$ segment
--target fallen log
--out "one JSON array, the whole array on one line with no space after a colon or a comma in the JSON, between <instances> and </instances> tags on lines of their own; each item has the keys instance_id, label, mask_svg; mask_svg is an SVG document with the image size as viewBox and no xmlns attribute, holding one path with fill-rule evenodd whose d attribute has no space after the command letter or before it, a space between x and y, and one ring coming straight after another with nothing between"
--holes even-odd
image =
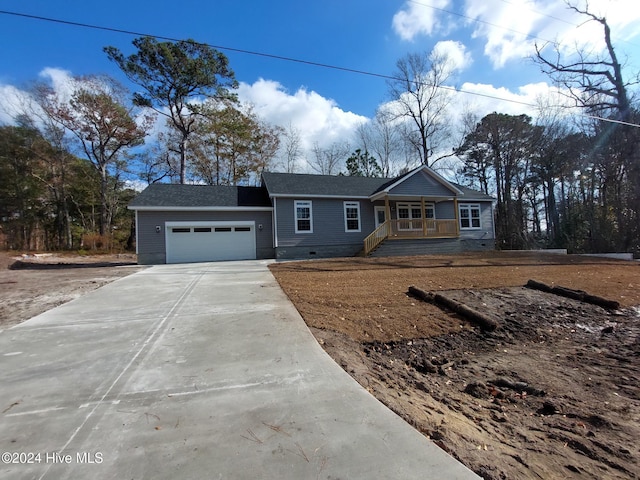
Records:
<instances>
[{"instance_id":1,"label":"fallen log","mask_svg":"<svg viewBox=\"0 0 640 480\"><path fill-rule=\"evenodd\" d=\"M533 289L539 290L544 292L551 293L551 287L541 282L539 282L531 279L527 281L526 287Z\"/></svg>"},{"instance_id":2,"label":"fallen log","mask_svg":"<svg viewBox=\"0 0 640 480\"><path fill-rule=\"evenodd\" d=\"M580 301L585 301L585 291L571 289L566 287L557 286L551 288L551 293L568 298Z\"/></svg>"},{"instance_id":3,"label":"fallen log","mask_svg":"<svg viewBox=\"0 0 640 480\"><path fill-rule=\"evenodd\" d=\"M497 328L497 322L494 320L472 308L465 305L455 300L448 298L441 294L436 294L434 295L436 303L443 305L473 322L477 323L482 329L492 331Z\"/></svg>"},{"instance_id":4,"label":"fallen log","mask_svg":"<svg viewBox=\"0 0 640 480\"><path fill-rule=\"evenodd\" d=\"M620 303L616 301L603 298L595 295L585 294L584 300L589 303L597 305L610 310L616 310L620 308Z\"/></svg>"},{"instance_id":5,"label":"fallen log","mask_svg":"<svg viewBox=\"0 0 640 480\"><path fill-rule=\"evenodd\" d=\"M481 329L491 331L495 330L498 325L496 321L472 308L457 301L449 298L439 293L426 292L414 286L410 286L408 290L414 296L424 301L446 307L470 321L477 324Z\"/></svg>"},{"instance_id":6,"label":"fallen log","mask_svg":"<svg viewBox=\"0 0 640 480\"><path fill-rule=\"evenodd\" d=\"M596 305L608 309L615 310L621 307L618 301L610 300L594 295L592 295L582 290L576 290L560 286L551 287L541 282L529 279L525 287L577 300Z\"/></svg>"},{"instance_id":7,"label":"fallen log","mask_svg":"<svg viewBox=\"0 0 640 480\"><path fill-rule=\"evenodd\" d=\"M411 295L424 301L428 303L435 303L434 293L430 292L427 292L414 286L408 286L408 290Z\"/></svg>"}]
</instances>

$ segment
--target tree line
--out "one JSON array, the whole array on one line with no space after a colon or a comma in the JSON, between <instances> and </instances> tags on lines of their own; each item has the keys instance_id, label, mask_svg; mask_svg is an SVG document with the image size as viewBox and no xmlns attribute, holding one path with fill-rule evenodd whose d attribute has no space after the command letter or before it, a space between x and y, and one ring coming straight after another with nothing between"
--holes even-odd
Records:
<instances>
[{"instance_id":1,"label":"tree line","mask_svg":"<svg viewBox=\"0 0 640 480\"><path fill-rule=\"evenodd\" d=\"M588 10L568 5L575 11L601 26L605 49L601 56L588 51L579 51L567 58L557 45L554 51L536 44L535 60L557 85L562 85L568 99L583 111L581 116L572 118L548 105L542 105L536 122L526 115L514 116L495 113L486 116L473 126L455 152L464 163L459 172L468 183L496 196L496 234L499 248L561 247L573 252L640 252L640 108L628 91L638 84L638 76L626 78L612 42L610 28L605 18L597 16Z\"/></svg>"},{"instance_id":2,"label":"tree line","mask_svg":"<svg viewBox=\"0 0 640 480\"><path fill-rule=\"evenodd\" d=\"M256 184L265 169L299 172L301 161L313 173L392 177L420 164L438 169L458 182L496 197L495 217L497 246L504 249L543 247L567 248L571 252L640 251L640 135L638 102L630 92L638 82L626 78L617 56L606 19L572 6L574 10L602 26L605 49L601 57L582 50L567 58L561 50L537 45L534 60L583 114L576 116L541 100L536 117L495 112L480 119L466 111L460 130L453 129L451 80L456 67L446 55L436 51L408 55L400 59L388 86L390 101L382 105L371 120L358 127L353 143L315 144L306 157L301 146L301 132L290 124L286 127L269 124L236 98L237 81L225 55L196 41L160 42L148 36L133 40L136 52L127 56L114 46L103 50L137 89L134 94L108 76L74 77L62 90L43 83L35 84L13 125L0 126L0 240L6 247L25 250L127 248L134 243L134 226L126 205L135 194L133 178L143 183L166 182L218 185Z\"/></svg>"},{"instance_id":3,"label":"tree line","mask_svg":"<svg viewBox=\"0 0 640 480\"><path fill-rule=\"evenodd\" d=\"M114 47L105 47L105 53L141 91L132 93L110 76L87 76L71 78L63 88L37 82L31 89L12 125L0 125L0 240L7 248L29 250L117 248L130 248L134 238L132 218L125 206L136 193L134 189L136 177L144 184L165 181L181 183L193 182L215 185L233 185L257 181L264 170L269 167L279 148L281 128L267 123L257 116L249 106L240 103L235 92L237 82L225 56L211 47L192 41L160 42L150 37L141 37L132 42L138 51L127 57Z\"/></svg>"}]
</instances>

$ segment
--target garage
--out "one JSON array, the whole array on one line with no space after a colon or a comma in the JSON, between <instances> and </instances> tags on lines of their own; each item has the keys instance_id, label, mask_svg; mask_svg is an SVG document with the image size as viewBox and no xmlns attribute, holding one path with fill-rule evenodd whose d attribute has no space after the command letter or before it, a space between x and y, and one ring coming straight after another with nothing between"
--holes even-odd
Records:
<instances>
[{"instance_id":1,"label":"garage","mask_svg":"<svg viewBox=\"0 0 640 480\"><path fill-rule=\"evenodd\" d=\"M256 259L255 221L238 221L236 222L165 222L166 250L166 263L188 263L233 260Z\"/></svg>"}]
</instances>

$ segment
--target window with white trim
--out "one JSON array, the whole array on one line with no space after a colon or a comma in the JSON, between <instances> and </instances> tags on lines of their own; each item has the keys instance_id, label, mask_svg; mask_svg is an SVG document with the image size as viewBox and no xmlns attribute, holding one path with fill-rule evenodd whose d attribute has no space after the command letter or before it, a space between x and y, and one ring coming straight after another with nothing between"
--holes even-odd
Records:
<instances>
[{"instance_id":1,"label":"window with white trim","mask_svg":"<svg viewBox=\"0 0 640 480\"><path fill-rule=\"evenodd\" d=\"M313 233L313 229L312 227L313 223L312 218L312 201L294 201L295 215L295 233Z\"/></svg>"},{"instance_id":2,"label":"window with white trim","mask_svg":"<svg viewBox=\"0 0 640 480\"><path fill-rule=\"evenodd\" d=\"M481 212L479 204L459 204L459 213L460 229L481 229Z\"/></svg>"},{"instance_id":3,"label":"window with white trim","mask_svg":"<svg viewBox=\"0 0 640 480\"><path fill-rule=\"evenodd\" d=\"M350 202L344 201L344 210L345 232L361 232L360 215L360 202Z\"/></svg>"}]
</instances>

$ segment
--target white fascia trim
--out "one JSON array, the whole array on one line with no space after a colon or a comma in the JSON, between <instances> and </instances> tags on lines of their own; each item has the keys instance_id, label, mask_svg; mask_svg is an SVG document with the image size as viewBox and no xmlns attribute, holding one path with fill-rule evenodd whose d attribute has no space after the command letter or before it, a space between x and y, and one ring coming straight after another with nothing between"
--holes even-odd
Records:
<instances>
[{"instance_id":1,"label":"white fascia trim","mask_svg":"<svg viewBox=\"0 0 640 480\"><path fill-rule=\"evenodd\" d=\"M135 211L135 231L136 251L136 255L140 254L139 253L139 226L138 215L138 211Z\"/></svg>"},{"instance_id":2,"label":"white fascia trim","mask_svg":"<svg viewBox=\"0 0 640 480\"><path fill-rule=\"evenodd\" d=\"M285 198L306 199L319 199L323 198L332 199L339 199L349 201L347 200L355 199L359 200L364 199L369 199L369 196L359 196L337 195L318 195L296 194L272 194L269 198Z\"/></svg>"},{"instance_id":3,"label":"white fascia trim","mask_svg":"<svg viewBox=\"0 0 640 480\"><path fill-rule=\"evenodd\" d=\"M168 222L165 222L165 226L167 229L171 227L185 227L190 226L194 227L221 226L250 226L255 227L255 221L172 221Z\"/></svg>"},{"instance_id":4,"label":"white fascia trim","mask_svg":"<svg viewBox=\"0 0 640 480\"><path fill-rule=\"evenodd\" d=\"M383 200L387 195L390 201L405 201L412 202L417 201L423 198L427 201L433 202L452 201L458 197L429 196L425 195L389 194L384 192L380 192L368 198L372 201Z\"/></svg>"},{"instance_id":5,"label":"white fascia trim","mask_svg":"<svg viewBox=\"0 0 640 480\"><path fill-rule=\"evenodd\" d=\"M272 226L274 238L273 239L274 248L278 248L278 233L277 212L277 202L275 198L273 200L274 209L273 207L272 224Z\"/></svg>"},{"instance_id":6,"label":"white fascia trim","mask_svg":"<svg viewBox=\"0 0 640 480\"><path fill-rule=\"evenodd\" d=\"M255 212L262 211L266 211L270 212L273 211L273 207L212 207L208 206L202 207L186 207L168 206L164 207L160 206L138 206L130 207L129 205L128 209L138 211L195 211L232 212L242 212L251 211Z\"/></svg>"}]
</instances>

